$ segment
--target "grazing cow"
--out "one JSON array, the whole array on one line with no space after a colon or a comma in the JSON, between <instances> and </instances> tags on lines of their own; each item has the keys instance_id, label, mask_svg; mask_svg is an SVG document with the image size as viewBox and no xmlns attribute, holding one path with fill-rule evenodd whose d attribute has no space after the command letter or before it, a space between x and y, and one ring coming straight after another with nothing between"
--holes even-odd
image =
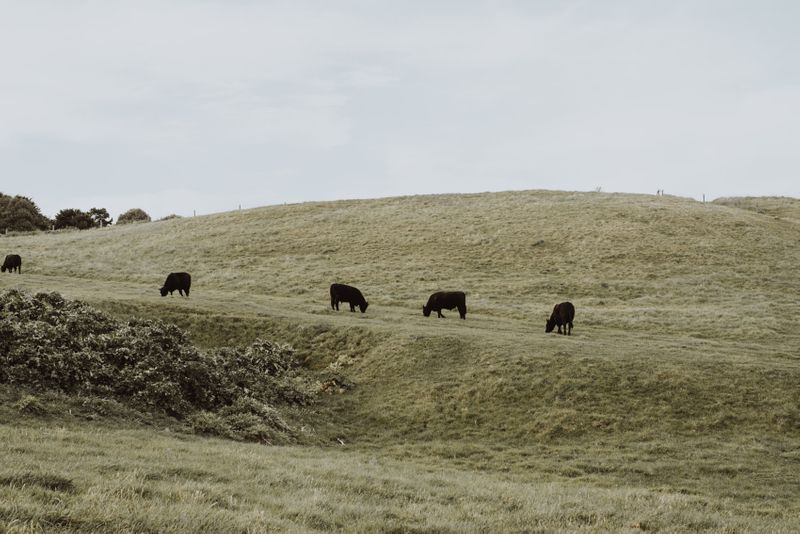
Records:
<instances>
[{"instance_id":1,"label":"grazing cow","mask_svg":"<svg viewBox=\"0 0 800 534\"><path fill-rule=\"evenodd\" d=\"M555 306L551 315L546 324L546 333L552 332L555 326L558 326L558 334L571 335L571 331L573 327L573 321L575 313L575 308L571 302L563 302ZM562 324L564 326L564 330L562 333Z\"/></svg>"},{"instance_id":2,"label":"grazing cow","mask_svg":"<svg viewBox=\"0 0 800 534\"><path fill-rule=\"evenodd\" d=\"M465 319L467 311L465 300L465 293L460 291L448 291L446 292L437 292L430 295L427 303L423 308L423 314L426 318L430 316L431 311L436 311L439 318L445 317L441 312L442 308L450 310L457 308L461 319Z\"/></svg>"},{"instance_id":3,"label":"grazing cow","mask_svg":"<svg viewBox=\"0 0 800 534\"><path fill-rule=\"evenodd\" d=\"M20 256L16 254L10 254L6 256L1 268L0 267L0 272L6 272L7 269L9 273L10 272L14 272L15 269L21 275L21 265L22 261Z\"/></svg>"},{"instance_id":4,"label":"grazing cow","mask_svg":"<svg viewBox=\"0 0 800 534\"><path fill-rule=\"evenodd\" d=\"M332 309L339 310L339 302L345 302L349 303L351 312L355 312L355 305L359 306L361 313L365 312L368 306L368 303L363 296L359 289L348 285L334 283L330 287L331 305Z\"/></svg>"},{"instance_id":5,"label":"grazing cow","mask_svg":"<svg viewBox=\"0 0 800 534\"><path fill-rule=\"evenodd\" d=\"M191 284L191 277L189 273L183 272L178 273L170 273L167 277L163 287L160 288L160 292L162 297L167 295L168 292L171 296L174 290L178 290L180 295L188 297Z\"/></svg>"}]
</instances>

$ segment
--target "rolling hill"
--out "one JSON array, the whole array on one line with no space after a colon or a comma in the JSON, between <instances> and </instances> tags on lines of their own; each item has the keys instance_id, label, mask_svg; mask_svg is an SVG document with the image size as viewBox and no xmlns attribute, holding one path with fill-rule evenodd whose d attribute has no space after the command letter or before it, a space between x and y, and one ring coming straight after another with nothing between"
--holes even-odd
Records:
<instances>
[{"instance_id":1,"label":"rolling hill","mask_svg":"<svg viewBox=\"0 0 800 534\"><path fill-rule=\"evenodd\" d=\"M261 337L292 343L313 370L338 365L355 385L351 390L327 396L307 424L319 447L274 448L275 456L315 480L356 471L349 485L321 484L328 498L350 512L332 511L321 498L299 511L284 502L265 501L251 475L232 476L232 466L192 461L211 491L241 493L235 513L267 506L281 521L263 528L453 531L505 528L783 530L800 520L800 278L800 229L791 216L749 210L754 201L701 203L678 197L616 194L524 191L465 195L438 195L286 205L85 231L0 237L0 252L23 255L23 275L0 275L0 287L62 292L118 316L160 317L179 324L199 346L243 345ZM12 438L16 427L41 441L47 425L68 424L67 434L102 451L102 433L129 444L176 439L151 429L118 429L119 424L29 420L7 414L3 432L17 446L16 462L30 463L43 452ZM431 292L450 289L467 291L467 321L452 312L444 319L424 318L420 309ZM178 440L187 453L174 461L184 464L193 451L222 451L237 459L269 453L253 446L188 436ZM366 314L330 311L327 287L334 281L358 286L371 304ZM569 299L578 308L572 337L544 334L544 323L554 303ZM157 291L168 272L185 270L193 274L191 298L161 298ZM76 486L114 495L97 474L100 466L87 462L83 474L67 470ZM369 509L348 509L360 494L374 497L382 518L371 524ZM107 516L92 508L99 525L136 526L130 515ZM314 489L286 473L277 488L290 494ZM169 530L175 515L188 512L173 505L152 528ZM168 492L161 477L135 482L150 493ZM88 490L76 494L64 513L77 519ZM509 505L471 490L475 484L509 497ZM15 485L0 483L0 497L24 499ZM142 473L137 460L120 461L121 473ZM480 514L467 513L459 502L486 507ZM47 521L32 512L25 520L37 525ZM56 455L49 470L66 469ZM13 518L9 509L0 508L0 521Z\"/></svg>"}]
</instances>

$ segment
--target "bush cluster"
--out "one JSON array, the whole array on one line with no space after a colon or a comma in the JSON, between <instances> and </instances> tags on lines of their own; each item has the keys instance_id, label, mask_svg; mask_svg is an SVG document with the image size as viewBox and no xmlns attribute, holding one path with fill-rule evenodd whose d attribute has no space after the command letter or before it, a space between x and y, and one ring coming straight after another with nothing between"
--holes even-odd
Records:
<instances>
[{"instance_id":1,"label":"bush cluster","mask_svg":"<svg viewBox=\"0 0 800 534\"><path fill-rule=\"evenodd\" d=\"M162 412L188 421L199 432L272 442L292 433L275 408L311 404L320 386L304 373L290 346L259 340L245 348L223 348L202 352L189 343L184 332L174 325L158 320L135 320L121 322L81 302L65 300L59 293L40 293L33 295L17 290L8 290L0 294L0 382L37 390L56 390L64 393L104 397L131 404L138 409Z\"/></svg>"}]
</instances>

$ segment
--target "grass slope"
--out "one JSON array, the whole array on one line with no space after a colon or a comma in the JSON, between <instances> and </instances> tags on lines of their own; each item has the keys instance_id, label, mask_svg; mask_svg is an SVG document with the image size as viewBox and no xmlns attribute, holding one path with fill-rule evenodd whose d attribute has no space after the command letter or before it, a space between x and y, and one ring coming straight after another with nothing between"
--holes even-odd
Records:
<instances>
[{"instance_id":1,"label":"grass slope","mask_svg":"<svg viewBox=\"0 0 800 534\"><path fill-rule=\"evenodd\" d=\"M744 209L767 215L787 221L796 223L800 223L800 199L789 197L724 197L712 201L717 204Z\"/></svg>"},{"instance_id":2,"label":"grass slope","mask_svg":"<svg viewBox=\"0 0 800 534\"><path fill-rule=\"evenodd\" d=\"M800 344L797 266L800 262L800 231L793 221L745 209L666 196L528 191L469 195L445 195L290 205L80 232L15 236L0 239L0 253L22 253L24 276L0 276L0 286L63 291L120 316L158 316L180 323L200 345L245 344L260 336L291 342L313 367L341 365L357 385L353 391L328 397L312 425L322 441L347 443L345 451L290 452L288 462L303 470L308 456L359 463L372 456L394 464L410 484L428 470L452 470L463 478L451 492L466 496L473 477L517 484L548 483L571 493L579 513L594 517L587 528L617 528L629 521L596 516L595 491L612 500L626 491L656 492L671 499L688 494L745 522L710 521L702 527L682 511L656 523L666 528L781 528L800 517ZM441 289L467 290L468 320L424 318L419 310L430 292ZM327 290L333 281L357 285L371 303L366 315L330 311ZM568 299L577 306L576 325L572 337L544 335L544 322L554 303ZM157 289L169 271L191 271L193 283L191 299L159 298ZM519 516L500 507L488 514L516 529ZM578 528L562 515L540 527ZM382 524L426 529L406 516ZM438 530L464 530L455 519ZM191 439L185 447L206 447L206 441ZM385 506L403 508L391 498Z\"/></svg>"}]
</instances>

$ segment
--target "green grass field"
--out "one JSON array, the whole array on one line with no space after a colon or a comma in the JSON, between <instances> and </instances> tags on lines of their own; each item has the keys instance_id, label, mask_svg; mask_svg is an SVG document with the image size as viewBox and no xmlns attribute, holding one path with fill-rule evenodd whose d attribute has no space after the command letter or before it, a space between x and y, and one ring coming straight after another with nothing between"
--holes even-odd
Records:
<instances>
[{"instance_id":1,"label":"green grass field","mask_svg":"<svg viewBox=\"0 0 800 534\"><path fill-rule=\"evenodd\" d=\"M800 201L792 199L728 199L710 204L669 196L529 191L296 204L95 230L0 237L0 254L21 253L24 273L0 275L0 287L62 292L120 317L158 317L180 324L198 346L244 345L260 337L291 343L312 369L339 366L355 385L350 391L326 395L307 420L307 445L269 447L192 436L159 419L88 418L65 399L45 398L46 410L38 415L15 410L24 391L3 390L0 418L0 529L26 531L58 529L108 531L240 530L444 532L545 530L796 531L800 522L800 247ZM423 317L420 309L431 292L450 289L467 291L468 319ZM328 288L333 281L358 286L371 304L366 314L330 311ZM572 337L544 334L544 324L555 302L571 300L577 309ZM169 271L192 272L191 298L159 297L158 289Z\"/></svg>"}]
</instances>

